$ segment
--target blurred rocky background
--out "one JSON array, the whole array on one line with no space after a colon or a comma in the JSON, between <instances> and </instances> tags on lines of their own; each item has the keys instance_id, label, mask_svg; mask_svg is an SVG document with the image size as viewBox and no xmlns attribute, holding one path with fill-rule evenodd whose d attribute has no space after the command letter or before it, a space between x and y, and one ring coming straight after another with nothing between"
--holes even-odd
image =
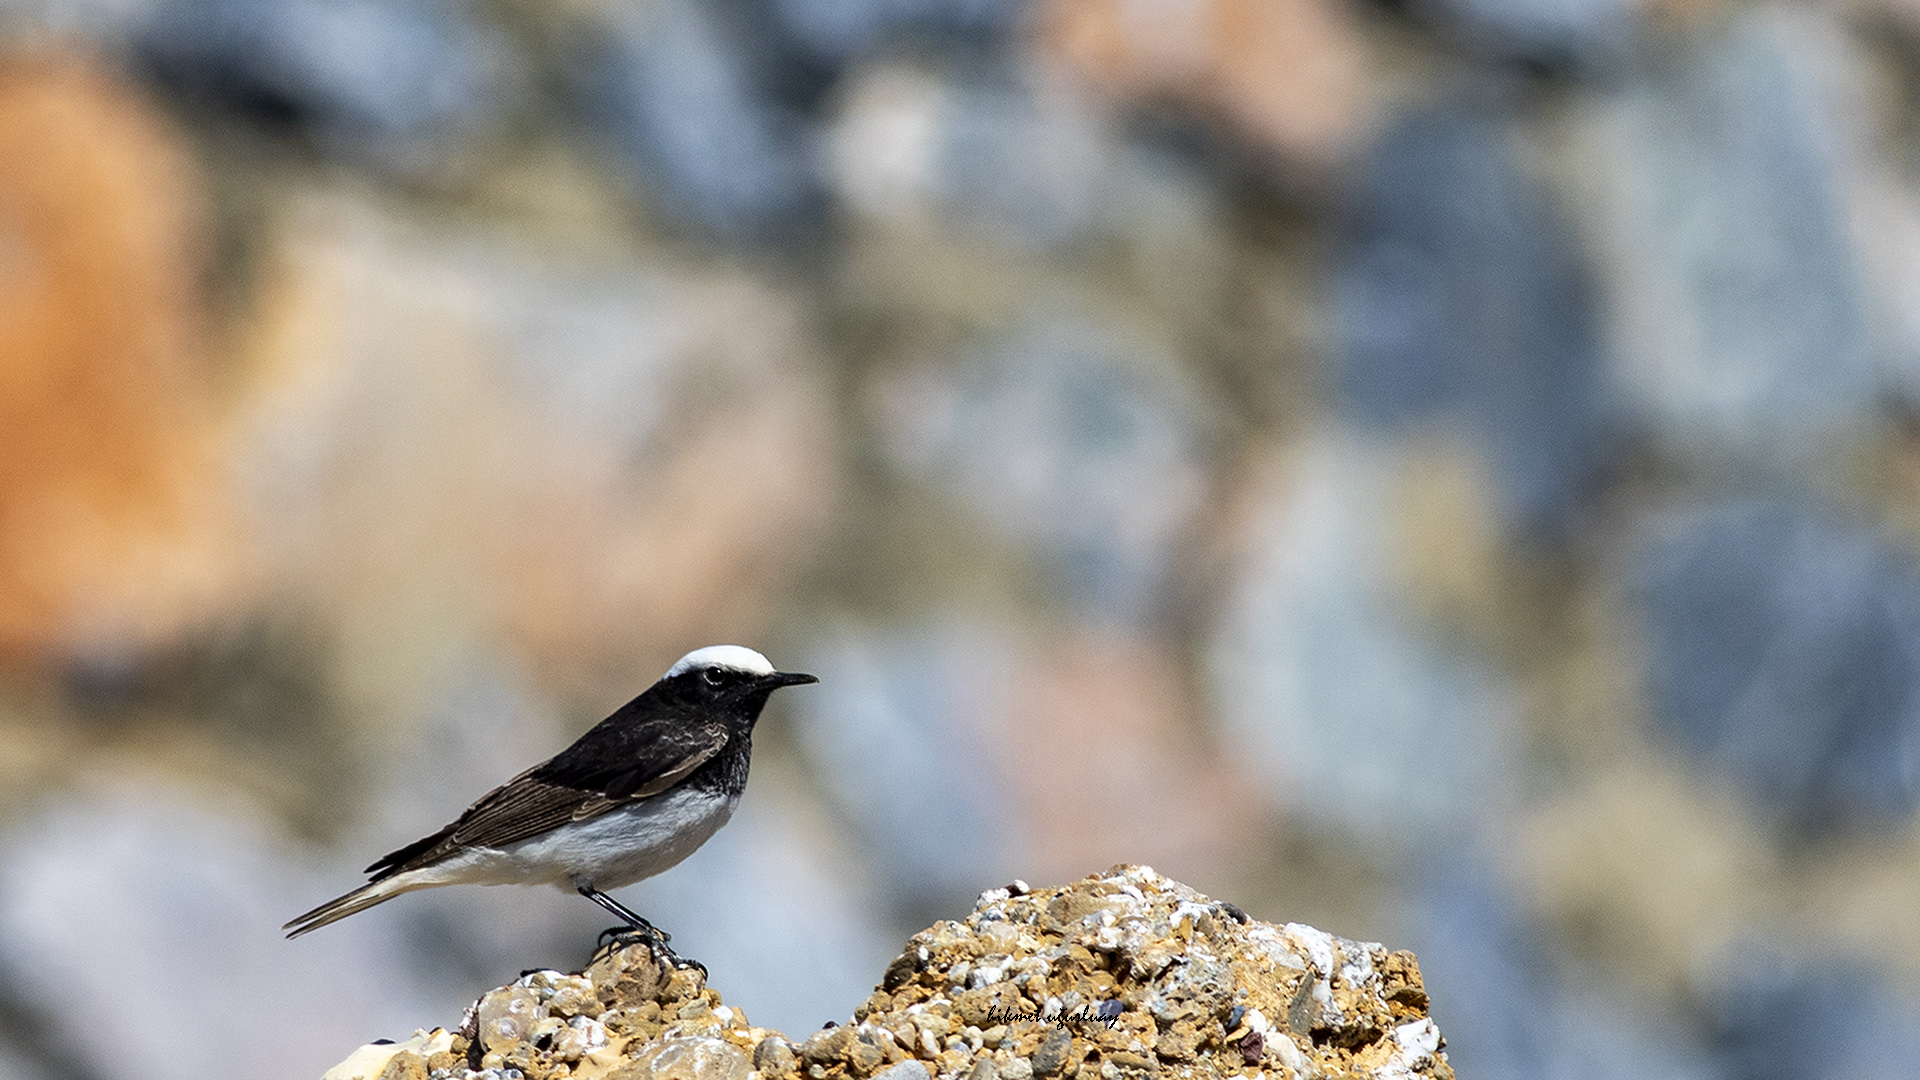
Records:
<instances>
[{"instance_id":1,"label":"blurred rocky background","mask_svg":"<svg viewBox=\"0 0 1920 1080\"><path fill-rule=\"evenodd\" d=\"M315 1076L361 1042L436 1024L527 967L578 968L605 918L556 891L460 889L418 894L291 944L276 927L613 709L693 646L737 640L824 681L779 703L762 725L753 786L734 824L676 872L626 892L759 1024L803 1031L853 1010L905 936L1007 879L1070 880L1120 861L1143 862L1256 915L1417 950L1461 1076L1749 1080L1912 1077L1920 981L1920 3L1895 0L551 0L0 0L0 1080Z\"/></svg>"}]
</instances>

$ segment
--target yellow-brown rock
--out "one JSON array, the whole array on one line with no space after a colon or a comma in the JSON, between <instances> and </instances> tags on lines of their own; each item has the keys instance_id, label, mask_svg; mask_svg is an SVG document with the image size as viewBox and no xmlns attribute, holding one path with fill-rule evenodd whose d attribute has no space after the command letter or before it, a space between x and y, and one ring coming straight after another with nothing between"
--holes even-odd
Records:
<instances>
[{"instance_id":1,"label":"yellow-brown rock","mask_svg":"<svg viewBox=\"0 0 1920 1080\"><path fill-rule=\"evenodd\" d=\"M1173 1071L1184 1077L1321 1077L1452 1080L1415 957L1295 924L1265 924L1142 866L1122 866L1061 888L1033 890L1020 883L985 892L965 922L942 921L913 937L848 1024L823 1029L800 1041L751 1025L693 970L662 971L644 945L603 951L582 976L537 971L482 998L459 1033L421 1032L409 1043L362 1047L325 1080L377 1080L424 1057L434 1080L479 1080L487 1069L517 1069L528 1080L749 1080L802 1075L810 1080L1122 1080ZM603 1010L589 1016L587 987Z\"/></svg>"}]
</instances>

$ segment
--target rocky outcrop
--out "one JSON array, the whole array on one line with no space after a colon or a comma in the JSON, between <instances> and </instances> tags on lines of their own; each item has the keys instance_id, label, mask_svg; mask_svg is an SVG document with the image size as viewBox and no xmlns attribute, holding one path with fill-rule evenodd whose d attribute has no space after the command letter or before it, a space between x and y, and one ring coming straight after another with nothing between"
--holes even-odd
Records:
<instances>
[{"instance_id":1,"label":"rocky outcrop","mask_svg":"<svg viewBox=\"0 0 1920 1080\"><path fill-rule=\"evenodd\" d=\"M954 1080L1128 1080L1159 1075L1403 1080L1452 1078L1414 955L1296 925L1265 924L1142 866L1120 866L1059 889L1031 889L1020 882L984 893L966 921L943 921L911 938L848 1025L828 1027L798 1040L751 1024L692 969L663 970L643 945L604 949L581 974L537 971L481 997L457 1031L420 1032L404 1043L365 1045L323 1080Z\"/></svg>"}]
</instances>

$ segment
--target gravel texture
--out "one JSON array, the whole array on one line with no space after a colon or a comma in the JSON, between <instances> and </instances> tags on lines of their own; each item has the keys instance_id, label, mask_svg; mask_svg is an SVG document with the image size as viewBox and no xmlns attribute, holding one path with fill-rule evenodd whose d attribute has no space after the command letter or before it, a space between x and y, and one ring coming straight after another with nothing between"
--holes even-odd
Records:
<instances>
[{"instance_id":1,"label":"gravel texture","mask_svg":"<svg viewBox=\"0 0 1920 1080\"><path fill-rule=\"evenodd\" d=\"M849 1024L830 1026L801 1039L752 1025L694 970L662 971L644 946L603 949L581 974L535 971L480 998L456 1032L420 1032L406 1042L363 1046L323 1080L755 1080L1102 1080L1157 1076L1452 1080L1414 955L1340 938L1301 924L1265 924L1142 866L1119 866L1062 888L1035 890L1019 882L984 893L965 922L942 921L911 938Z\"/></svg>"}]
</instances>

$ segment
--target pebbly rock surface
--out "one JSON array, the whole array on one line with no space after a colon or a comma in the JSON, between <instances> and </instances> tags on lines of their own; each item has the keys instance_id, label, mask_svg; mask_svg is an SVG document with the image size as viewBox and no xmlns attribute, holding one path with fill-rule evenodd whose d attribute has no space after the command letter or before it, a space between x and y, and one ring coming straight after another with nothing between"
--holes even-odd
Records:
<instances>
[{"instance_id":1,"label":"pebbly rock surface","mask_svg":"<svg viewBox=\"0 0 1920 1080\"><path fill-rule=\"evenodd\" d=\"M1301 924L1268 925L1141 866L1120 866L1064 887L1034 890L1019 882L984 893L965 922L942 921L912 937L848 1025L830 1026L799 1040L751 1024L694 970L662 971L644 945L603 949L582 974L535 971L480 998L457 1031L422 1031L406 1042L364 1045L322 1080L1096 1080L1169 1076L1452 1080L1414 955L1337 937Z\"/></svg>"}]
</instances>

